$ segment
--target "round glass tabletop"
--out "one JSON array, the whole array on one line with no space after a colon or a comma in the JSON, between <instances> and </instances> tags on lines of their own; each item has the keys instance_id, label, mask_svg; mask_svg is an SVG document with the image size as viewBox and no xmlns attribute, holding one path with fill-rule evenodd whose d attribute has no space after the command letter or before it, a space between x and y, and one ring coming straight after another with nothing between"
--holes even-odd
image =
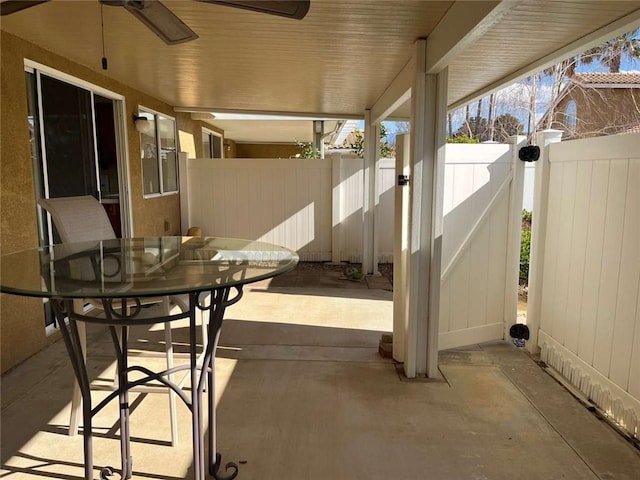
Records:
<instances>
[{"instance_id":1,"label":"round glass tabletop","mask_svg":"<svg viewBox=\"0 0 640 480\"><path fill-rule=\"evenodd\" d=\"M251 283L272 277L293 269L299 260L296 253L286 248L262 242L238 239L207 237L144 237L61 244L22 251L1 257L0 292L29 296L64 298L107 298L156 296L202 291Z\"/></svg>"}]
</instances>

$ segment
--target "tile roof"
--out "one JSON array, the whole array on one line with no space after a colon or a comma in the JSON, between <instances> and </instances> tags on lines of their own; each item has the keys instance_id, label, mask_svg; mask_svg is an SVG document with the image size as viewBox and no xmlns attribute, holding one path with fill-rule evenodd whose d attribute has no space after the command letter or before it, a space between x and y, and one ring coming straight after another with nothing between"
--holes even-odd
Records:
<instances>
[{"instance_id":1,"label":"tile roof","mask_svg":"<svg viewBox=\"0 0 640 480\"><path fill-rule=\"evenodd\" d=\"M575 73L572 78L577 83L584 85L595 84L610 84L614 85L621 84L637 84L640 88L640 72L621 72L617 73Z\"/></svg>"},{"instance_id":2,"label":"tile roof","mask_svg":"<svg viewBox=\"0 0 640 480\"><path fill-rule=\"evenodd\" d=\"M640 133L640 124L633 126L623 130L617 133L622 133L626 134L631 133Z\"/></svg>"}]
</instances>

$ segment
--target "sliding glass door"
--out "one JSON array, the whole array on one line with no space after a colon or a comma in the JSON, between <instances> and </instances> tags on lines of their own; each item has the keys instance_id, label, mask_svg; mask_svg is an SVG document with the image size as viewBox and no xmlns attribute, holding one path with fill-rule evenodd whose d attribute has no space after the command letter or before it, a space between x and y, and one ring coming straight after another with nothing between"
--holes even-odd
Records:
<instances>
[{"instance_id":1,"label":"sliding glass door","mask_svg":"<svg viewBox=\"0 0 640 480\"><path fill-rule=\"evenodd\" d=\"M117 236L122 234L121 218L129 212L121 212L121 205L126 209L128 205L128 200L120 197L127 192L121 186L126 174L120 166L125 164L123 143L122 122L118 122L117 108L118 100L98 93L87 86L75 84L63 75L61 79L35 69L26 68L27 99L31 152L35 178L35 198L52 198L89 195L93 196L103 204ZM38 223L40 242L44 245L60 241L45 212L39 209Z\"/></svg>"},{"instance_id":2,"label":"sliding glass door","mask_svg":"<svg viewBox=\"0 0 640 480\"><path fill-rule=\"evenodd\" d=\"M95 140L93 128L93 113L91 92L41 74L40 84L42 111L42 122L44 137L44 146L49 198L90 195L100 198L96 172L96 163Z\"/></svg>"}]
</instances>

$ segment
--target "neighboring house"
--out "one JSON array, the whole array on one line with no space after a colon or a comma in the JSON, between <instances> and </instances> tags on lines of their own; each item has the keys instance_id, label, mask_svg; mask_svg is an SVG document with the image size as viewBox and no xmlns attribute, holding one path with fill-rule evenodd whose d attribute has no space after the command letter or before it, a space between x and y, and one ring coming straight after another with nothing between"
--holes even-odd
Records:
<instances>
[{"instance_id":1,"label":"neighboring house","mask_svg":"<svg viewBox=\"0 0 640 480\"><path fill-rule=\"evenodd\" d=\"M562 129L565 133L563 137L569 139L582 138L623 133L632 133L640 130L640 72L621 72L619 73L577 73L573 75L550 110L546 112L539 124L539 129L547 128ZM554 117L549 125L549 115Z\"/></svg>"}]
</instances>

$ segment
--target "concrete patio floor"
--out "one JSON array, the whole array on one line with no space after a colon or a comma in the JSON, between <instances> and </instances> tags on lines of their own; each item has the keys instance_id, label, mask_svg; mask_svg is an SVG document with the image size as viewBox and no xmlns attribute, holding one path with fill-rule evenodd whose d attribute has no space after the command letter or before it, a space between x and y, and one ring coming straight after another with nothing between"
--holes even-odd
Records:
<instances>
[{"instance_id":1,"label":"concrete patio floor","mask_svg":"<svg viewBox=\"0 0 640 480\"><path fill-rule=\"evenodd\" d=\"M241 302L228 309L216 362L218 448L225 460L239 463L239 480L514 479L640 479L640 452L582 405L538 366L526 353L505 341L441 352L442 381L408 381L399 375L393 362L378 355L379 336L392 328L392 293L387 289L350 287L336 275L332 287L312 283L299 287L299 273L250 287ZM2 464L0 476L13 479L82 479L82 436L67 436L72 374L62 342L57 342L2 377ZM190 423L187 407L179 405L179 445L171 447L166 394L133 394L131 427L134 479L174 479L193 478ZM117 409L114 403L96 417L95 464L119 466ZM90 327L90 373L102 378L111 364L110 340L104 328ZM161 348L161 329L134 329L132 347ZM162 367L163 357L138 355L136 361ZM185 326L176 324L174 337L179 351L184 343Z\"/></svg>"}]
</instances>

